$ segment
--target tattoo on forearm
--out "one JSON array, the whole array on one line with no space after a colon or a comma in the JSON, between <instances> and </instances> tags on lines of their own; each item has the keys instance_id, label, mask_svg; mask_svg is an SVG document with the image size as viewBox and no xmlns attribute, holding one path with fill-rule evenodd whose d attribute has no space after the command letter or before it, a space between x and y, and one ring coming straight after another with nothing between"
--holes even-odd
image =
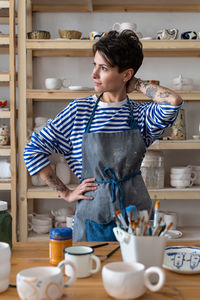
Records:
<instances>
[{"instance_id":1,"label":"tattoo on forearm","mask_svg":"<svg viewBox=\"0 0 200 300\"><path fill-rule=\"evenodd\" d=\"M153 87L149 87L148 89L147 87L146 94L150 99L154 99L155 96L157 91L157 88Z\"/></svg>"},{"instance_id":2,"label":"tattoo on forearm","mask_svg":"<svg viewBox=\"0 0 200 300\"><path fill-rule=\"evenodd\" d=\"M65 185L56 177L50 174L48 174L47 177L46 176L49 186L50 186L55 190L58 192L65 192L67 189Z\"/></svg>"},{"instance_id":3,"label":"tattoo on forearm","mask_svg":"<svg viewBox=\"0 0 200 300\"><path fill-rule=\"evenodd\" d=\"M171 96L172 94L168 91L166 92L160 92L160 97L163 98L167 98Z\"/></svg>"}]
</instances>

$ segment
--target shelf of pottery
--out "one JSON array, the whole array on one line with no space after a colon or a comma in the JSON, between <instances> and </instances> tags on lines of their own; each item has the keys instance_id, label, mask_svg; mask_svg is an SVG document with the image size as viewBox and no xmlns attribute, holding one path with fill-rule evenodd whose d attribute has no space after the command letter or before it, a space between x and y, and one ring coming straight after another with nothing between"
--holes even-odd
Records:
<instances>
[{"instance_id":1,"label":"shelf of pottery","mask_svg":"<svg viewBox=\"0 0 200 300\"><path fill-rule=\"evenodd\" d=\"M8 58L8 63L5 70L0 70L0 197L3 201L5 196L5 191L9 191L11 193L6 198L9 203L8 207L12 216L12 239L14 243L16 239L16 189L17 182L16 175L16 133L16 96L15 98L16 88L15 47L16 42L15 39L15 5L14 0L6 1L0 0L0 47L1 60L6 54ZM4 31L1 31L2 27Z\"/></svg>"},{"instance_id":2,"label":"shelf of pottery","mask_svg":"<svg viewBox=\"0 0 200 300\"><path fill-rule=\"evenodd\" d=\"M194 7L199 12L199 8L194 0L189 4L183 1L180 8L177 1L162 1L162 7L159 1L140 1L132 3L131 1L113 1L111 6L108 1L77 1L75 6L74 1L48 1L30 0L28 1L19 1L18 10L18 19L20 20L18 26L19 40L18 44L19 58L19 126L20 130L19 141L19 209L20 241L26 241L28 238L33 239L39 239L40 235L34 234L31 226L31 231L28 224L31 221L23 217L27 214L34 215L34 199L58 199L57 193L49 189L36 174L32 179L28 176L23 159L23 153L27 138L34 129L37 130L49 120L42 118L44 116L34 117L33 112L34 103L39 102L44 103L58 101L70 101L75 98L87 96L95 92L90 87L84 86L74 86L65 80L64 81L59 78L46 78L45 84L45 88L41 89L33 88L33 59L43 57L92 57L92 46L95 42L95 38L105 34L102 32L88 32L88 37L82 37L81 32L65 30L61 31L57 30L57 37L51 39L51 33L43 30L33 30L32 21L32 13L37 12L84 12L139 11L143 12L158 11L193 11ZM197 34L193 40L193 33L184 32L182 37L177 39L178 32L173 30L164 30L158 33L156 37L144 37L139 33L144 50L145 57L200 57L200 41ZM152 199L200 199L199 195L200 191L200 187L180 188L159 186L159 187L150 188L149 192ZM155 142L149 149L154 151L178 150L200 150L200 140L196 139L181 139L171 136ZM52 167L62 179L64 174L64 169L60 167L61 163L66 169L66 174L70 175L72 179L63 178L70 189L77 185L77 180L68 168L62 157L52 157ZM200 99L200 91L194 91L194 89L181 89L188 80L180 75L174 83L181 87L179 93L186 103L192 102L197 103ZM129 95L136 101L146 101L150 99L141 94L134 92ZM130 24L125 26L136 26ZM64 85L65 89L61 89Z\"/></svg>"}]
</instances>

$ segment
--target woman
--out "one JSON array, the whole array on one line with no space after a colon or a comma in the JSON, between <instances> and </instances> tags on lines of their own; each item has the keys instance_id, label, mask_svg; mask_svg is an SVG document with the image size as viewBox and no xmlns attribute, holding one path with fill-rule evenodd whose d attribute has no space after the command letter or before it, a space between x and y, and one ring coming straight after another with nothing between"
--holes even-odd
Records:
<instances>
[{"instance_id":1,"label":"woman","mask_svg":"<svg viewBox=\"0 0 200 300\"><path fill-rule=\"evenodd\" d=\"M107 36L100 39L94 46L94 68L92 74L95 90L99 94L98 98L94 96L74 100L49 123L39 134L33 133L30 143L26 146L24 156L27 167L31 175L39 173L42 179L51 187L58 192L58 196L69 202L77 202L73 234L73 241L92 241L115 240L112 229L115 225L113 218L116 210L120 210L125 218L125 207L131 204L135 205L138 210L150 209L151 201L141 176L140 167L147 147L157 138L161 135L166 127L171 126L175 119L181 106L182 100L176 93L164 87L148 84L134 77L143 62L142 45L133 31L127 30L120 33L113 31L109 32ZM81 182L75 190L69 190L58 178L49 165L48 156L54 151L64 155L68 164ZM135 103L127 98L127 91L133 90L141 92L154 101L150 103Z\"/></svg>"}]
</instances>

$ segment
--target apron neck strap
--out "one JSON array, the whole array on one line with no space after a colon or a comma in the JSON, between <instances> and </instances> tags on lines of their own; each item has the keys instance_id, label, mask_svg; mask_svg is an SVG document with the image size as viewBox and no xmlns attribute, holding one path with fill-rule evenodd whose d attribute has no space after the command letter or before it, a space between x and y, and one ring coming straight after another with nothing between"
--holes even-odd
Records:
<instances>
[{"instance_id":1,"label":"apron neck strap","mask_svg":"<svg viewBox=\"0 0 200 300\"><path fill-rule=\"evenodd\" d=\"M130 114L128 122L128 124L131 128L132 129L138 129L138 126L133 116L133 109L129 98L127 95L127 100L130 110ZM89 120L86 127L85 132L85 133L89 133L90 128L93 118L95 114L96 109L101 97L102 97L103 93L101 93L99 97L98 97L96 101L93 109Z\"/></svg>"},{"instance_id":2,"label":"apron neck strap","mask_svg":"<svg viewBox=\"0 0 200 300\"><path fill-rule=\"evenodd\" d=\"M85 132L86 133L88 133L90 129L91 124L96 110L98 103L103 94L102 92L99 97L98 97L96 101L92 112L89 120L86 127Z\"/></svg>"}]
</instances>

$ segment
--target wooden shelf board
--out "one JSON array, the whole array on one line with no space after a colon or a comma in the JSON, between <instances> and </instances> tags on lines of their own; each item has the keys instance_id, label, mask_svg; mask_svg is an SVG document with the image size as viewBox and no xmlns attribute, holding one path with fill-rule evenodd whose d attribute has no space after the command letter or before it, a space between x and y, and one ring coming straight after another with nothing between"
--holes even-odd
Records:
<instances>
[{"instance_id":1,"label":"wooden shelf board","mask_svg":"<svg viewBox=\"0 0 200 300\"><path fill-rule=\"evenodd\" d=\"M0 119L9 119L11 115L10 112L11 111L6 111L0 110Z\"/></svg>"},{"instance_id":2,"label":"wooden shelf board","mask_svg":"<svg viewBox=\"0 0 200 300\"><path fill-rule=\"evenodd\" d=\"M46 40L26 40L26 45L27 49L34 49L33 56L68 56L73 57L82 56L86 56L88 57L93 55L92 50L92 45L96 42L89 40L58 40L54 39ZM200 41L198 40L186 41L188 40L161 40L150 40L148 41L142 40L143 48L145 56L154 57L159 57L165 56L169 57L176 56L186 57L191 56L200 57Z\"/></svg>"},{"instance_id":3,"label":"wooden shelf board","mask_svg":"<svg viewBox=\"0 0 200 300\"><path fill-rule=\"evenodd\" d=\"M9 45L9 35L0 35L0 46L3 45Z\"/></svg>"},{"instance_id":4,"label":"wooden shelf board","mask_svg":"<svg viewBox=\"0 0 200 300\"><path fill-rule=\"evenodd\" d=\"M200 5L198 0L182 1L174 0L161 0L163 1L155 0L134 0L136 1L128 0L108 0L110 1L102 0L93 0L89 1L83 0L57 0L55 3L51 0L42 0L44 1L36 0L32 0L32 7L33 11L38 12L83 12L87 11L102 12L160 12L193 12L200 11Z\"/></svg>"},{"instance_id":5,"label":"wooden shelf board","mask_svg":"<svg viewBox=\"0 0 200 300\"><path fill-rule=\"evenodd\" d=\"M43 186L45 187L32 187L28 189L27 194L27 198L30 199L48 199L53 199L60 198L57 196L57 192L56 192L52 190L47 186ZM70 184L66 186L70 189L73 189L78 185L74 184Z\"/></svg>"},{"instance_id":6,"label":"wooden shelf board","mask_svg":"<svg viewBox=\"0 0 200 300\"><path fill-rule=\"evenodd\" d=\"M179 189L173 188L155 189L151 189L150 188L149 193L152 199L167 200L171 200L175 199L182 200L186 200L191 199L200 200L200 187L190 187L192 188ZM44 187L32 187L28 189L27 194L27 198L30 199L55 199L59 198L57 195L57 193L46 186ZM68 188L73 189L78 185L75 184L72 184L68 185Z\"/></svg>"},{"instance_id":7,"label":"wooden shelf board","mask_svg":"<svg viewBox=\"0 0 200 300\"><path fill-rule=\"evenodd\" d=\"M10 146L0 146L0 156L10 156L11 154L11 150Z\"/></svg>"},{"instance_id":8,"label":"wooden shelf board","mask_svg":"<svg viewBox=\"0 0 200 300\"><path fill-rule=\"evenodd\" d=\"M27 100L28 99L33 99L36 101L45 100L49 101L50 100L54 100L58 99L63 100L67 100L65 99L71 100L77 98L85 97L91 95L92 95L96 92L94 90L82 91L70 91L66 89L64 90L48 90L32 89L28 89L26 93ZM192 92L184 92L178 91L178 92L185 102L186 101L200 101L200 91ZM140 93L134 92L129 94L129 97L135 101L151 101L149 98L142 94Z\"/></svg>"},{"instance_id":9,"label":"wooden shelf board","mask_svg":"<svg viewBox=\"0 0 200 300\"><path fill-rule=\"evenodd\" d=\"M185 227L177 227L177 230L181 231L183 235L182 236L181 238L176 239L177 243L178 242L187 241L192 241L192 240L196 241L200 241L200 227L196 226L189 227L183 226ZM28 237L28 241L35 241L33 242L42 241L48 241L49 239L49 233L43 234L38 234L32 231L30 231ZM195 246L200 246L200 242ZM170 239L170 241L172 240L174 241L175 239Z\"/></svg>"},{"instance_id":10,"label":"wooden shelf board","mask_svg":"<svg viewBox=\"0 0 200 300\"><path fill-rule=\"evenodd\" d=\"M0 82L9 82L9 72L0 72Z\"/></svg>"},{"instance_id":11,"label":"wooden shelf board","mask_svg":"<svg viewBox=\"0 0 200 300\"><path fill-rule=\"evenodd\" d=\"M9 1L7 0L0 0L0 9L5 8L9 8L10 6Z\"/></svg>"},{"instance_id":12,"label":"wooden shelf board","mask_svg":"<svg viewBox=\"0 0 200 300\"><path fill-rule=\"evenodd\" d=\"M149 150L200 150L200 140L195 140L191 139L193 140L165 140L167 141L162 140L158 140L153 143L149 148Z\"/></svg>"},{"instance_id":13,"label":"wooden shelf board","mask_svg":"<svg viewBox=\"0 0 200 300\"><path fill-rule=\"evenodd\" d=\"M173 188L155 189L149 189L149 193L152 200L187 200L189 199L200 200L200 187L193 187L189 188L185 188L183 189Z\"/></svg>"},{"instance_id":14,"label":"wooden shelf board","mask_svg":"<svg viewBox=\"0 0 200 300\"><path fill-rule=\"evenodd\" d=\"M1 182L0 180L0 190L11 190L11 182Z\"/></svg>"}]
</instances>

